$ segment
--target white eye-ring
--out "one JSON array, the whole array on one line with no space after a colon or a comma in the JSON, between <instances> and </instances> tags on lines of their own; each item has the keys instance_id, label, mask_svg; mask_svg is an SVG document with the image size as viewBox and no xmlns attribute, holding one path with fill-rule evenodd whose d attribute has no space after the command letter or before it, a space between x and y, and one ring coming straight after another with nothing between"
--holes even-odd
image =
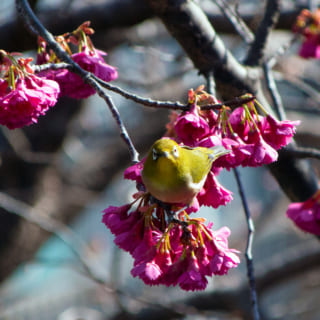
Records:
<instances>
[{"instance_id":1,"label":"white eye-ring","mask_svg":"<svg viewBox=\"0 0 320 320\"><path fill-rule=\"evenodd\" d=\"M179 152L176 146L174 146L172 152L174 157L177 158L179 157Z\"/></svg>"},{"instance_id":2,"label":"white eye-ring","mask_svg":"<svg viewBox=\"0 0 320 320\"><path fill-rule=\"evenodd\" d=\"M154 148L152 151L152 157L154 161L158 159L158 154L156 150Z\"/></svg>"}]
</instances>

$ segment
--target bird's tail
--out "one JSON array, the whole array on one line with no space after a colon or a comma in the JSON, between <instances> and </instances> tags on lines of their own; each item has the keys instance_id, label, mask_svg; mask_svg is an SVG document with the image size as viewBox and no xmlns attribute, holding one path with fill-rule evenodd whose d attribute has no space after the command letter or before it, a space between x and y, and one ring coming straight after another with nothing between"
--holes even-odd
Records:
<instances>
[{"instance_id":1,"label":"bird's tail","mask_svg":"<svg viewBox=\"0 0 320 320\"><path fill-rule=\"evenodd\" d=\"M209 149L212 151L209 155L210 159L211 157L213 162L214 161L220 157L224 155L228 154L232 151L227 149L222 146L215 146Z\"/></svg>"}]
</instances>

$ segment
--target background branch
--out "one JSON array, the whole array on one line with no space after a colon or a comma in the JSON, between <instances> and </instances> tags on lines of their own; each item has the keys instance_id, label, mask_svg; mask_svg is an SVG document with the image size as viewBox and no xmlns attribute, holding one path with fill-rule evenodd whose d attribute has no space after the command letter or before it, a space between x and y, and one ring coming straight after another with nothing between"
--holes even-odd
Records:
<instances>
[{"instance_id":1,"label":"background branch","mask_svg":"<svg viewBox=\"0 0 320 320\"><path fill-rule=\"evenodd\" d=\"M273 29L275 25L278 21L280 16L280 6L281 0L267 0L266 8L265 9L264 16L255 34L254 41L251 45L249 51L245 60L245 64L252 66L260 65L265 55L265 48L269 34Z\"/></svg>"},{"instance_id":2,"label":"background branch","mask_svg":"<svg viewBox=\"0 0 320 320\"><path fill-rule=\"evenodd\" d=\"M221 11L227 18L231 23L235 29L235 30L242 38L245 42L245 43L249 44L253 42L254 40L254 35L244 21L234 9L224 0L215 0L215 2L220 9Z\"/></svg>"},{"instance_id":3,"label":"background branch","mask_svg":"<svg viewBox=\"0 0 320 320\"><path fill-rule=\"evenodd\" d=\"M306 247L305 243L300 246L292 248L286 252L286 256L281 253L269 258L269 263L261 270L256 273L256 280L257 290L260 297L272 287L276 286L280 286L295 277L300 270L304 270L305 274L309 271L316 270L320 265L320 251L318 242L314 241ZM220 290L217 288L210 292L199 293L196 296L172 302L171 309L183 312L184 306L188 306L188 310L192 307L195 314L199 309L203 312L208 311L228 311L237 312L239 316L246 320L251 319L251 307L249 299L250 294L246 283L241 283L238 287L234 288ZM146 307L137 314L131 315L118 313L113 319L136 320L154 319L154 320L183 318L183 316L164 309L151 307Z\"/></svg>"},{"instance_id":4,"label":"background branch","mask_svg":"<svg viewBox=\"0 0 320 320\"><path fill-rule=\"evenodd\" d=\"M142 1L128 0L111 0L103 2L97 3L92 3L66 10L53 8L40 10L36 11L37 15L41 21L45 22L46 28L56 35L65 33L66 31L74 29L86 20L90 20L96 32L95 42L101 46L101 40L105 49L109 50L113 47L129 39L128 28L136 25L153 17L153 13L149 6ZM24 32L18 20L16 19L0 25L0 42L5 44L4 48L8 51L19 51L34 49L35 42L28 32ZM206 6L204 10L209 19L214 26L217 32L231 33L235 32L233 25L225 23L225 16L212 8L212 6ZM285 29L290 30L295 20L301 9L297 7L281 12L279 22L276 26L280 29ZM242 14L242 19L250 28L254 25L256 17L256 12L246 10L246 13ZM108 38L107 42L102 40Z\"/></svg>"},{"instance_id":5,"label":"background branch","mask_svg":"<svg viewBox=\"0 0 320 320\"><path fill-rule=\"evenodd\" d=\"M272 111L262 90L260 79L261 69L257 68L247 68L240 64L226 48L208 21L204 13L194 2L180 0L178 5L174 5L169 1L146 0L146 1L163 22L171 34L181 45L199 72L204 74L212 70L214 74L219 94L225 99L231 98L248 92L256 96L258 101L270 112ZM283 190L292 201L304 201L315 193L318 188L318 184L316 175L309 163L304 160L298 160L284 154L280 149L278 161L269 166L270 170L277 180ZM265 33L264 40L265 42L270 30ZM277 2L271 2L270 6L274 8L271 4L278 6ZM278 9L271 12L278 13ZM268 24L271 28L273 25Z\"/></svg>"}]
</instances>

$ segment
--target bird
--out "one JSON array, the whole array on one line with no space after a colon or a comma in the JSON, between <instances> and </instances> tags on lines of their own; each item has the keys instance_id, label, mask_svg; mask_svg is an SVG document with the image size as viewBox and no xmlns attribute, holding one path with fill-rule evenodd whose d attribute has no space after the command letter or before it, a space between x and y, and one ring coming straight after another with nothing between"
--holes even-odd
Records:
<instances>
[{"instance_id":1,"label":"bird","mask_svg":"<svg viewBox=\"0 0 320 320\"><path fill-rule=\"evenodd\" d=\"M199 147L191 147L179 144L171 138L163 138L154 142L145 160L141 175L144 184L148 192L156 199L169 204L182 204L186 206L192 205L193 201L202 188L211 169L213 162L218 158L231 152L222 146L215 146L211 148Z\"/></svg>"}]
</instances>

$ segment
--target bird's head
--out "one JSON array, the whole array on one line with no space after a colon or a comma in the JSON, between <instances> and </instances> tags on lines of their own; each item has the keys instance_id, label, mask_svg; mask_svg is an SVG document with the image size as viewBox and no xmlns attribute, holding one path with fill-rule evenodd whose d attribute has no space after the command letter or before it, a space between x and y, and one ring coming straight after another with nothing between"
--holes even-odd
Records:
<instances>
[{"instance_id":1,"label":"bird's head","mask_svg":"<svg viewBox=\"0 0 320 320\"><path fill-rule=\"evenodd\" d=\"M174 140L167 138L162 138L164 139L157 140L154 144L151 149L152 157L153 161L156 161L162 157L167 159L173 161L173 162L179 158L179 145Z\"/></svg>"}]
</instances>

